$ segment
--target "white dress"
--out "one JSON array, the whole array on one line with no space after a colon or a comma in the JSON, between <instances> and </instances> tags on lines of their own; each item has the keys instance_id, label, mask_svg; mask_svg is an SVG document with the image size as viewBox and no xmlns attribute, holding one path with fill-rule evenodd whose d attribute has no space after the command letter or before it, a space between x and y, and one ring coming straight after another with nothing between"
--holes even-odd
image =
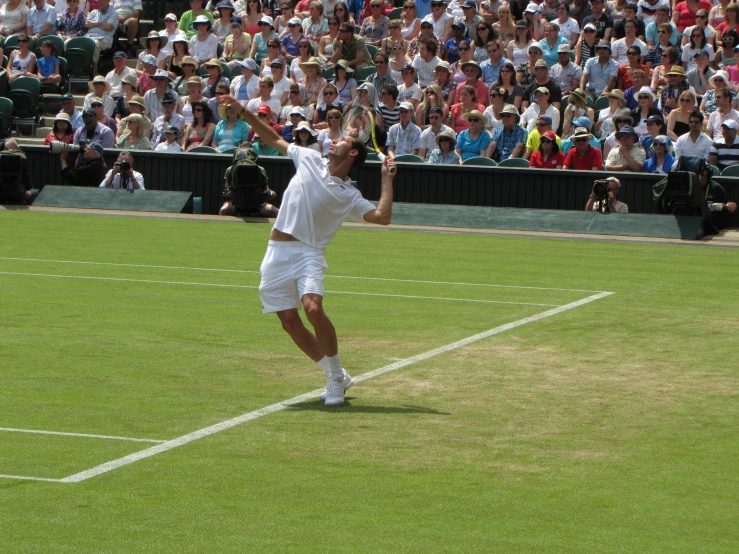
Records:
<instances>
[{"instance_id":1,"label":"white dress","mask_svg":"<svg viewBox=\"0 0 739 554\"><path fill-rule=\"evenodd\" d=\"M27 14L29 10L28 6L20 3L15 10L9 11L7 5L0 6L0 27L11 29L16 27L20 24L23 13Z\"/></svg>"}]
</instances>

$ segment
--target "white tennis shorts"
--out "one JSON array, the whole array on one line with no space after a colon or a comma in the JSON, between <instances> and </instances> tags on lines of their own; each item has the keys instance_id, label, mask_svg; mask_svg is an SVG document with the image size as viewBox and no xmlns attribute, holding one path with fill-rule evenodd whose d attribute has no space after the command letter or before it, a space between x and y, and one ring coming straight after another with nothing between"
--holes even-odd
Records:
<instances>
[{"instance_id":1,"label":"white tennis shorts","mask_svg":"<svg viewBox=\"0 0 739 554\"><path fill-rule=\"evenodd\" d=\"M270 313L302 307L301 298L306 294L324 295L324 271L328 269L323 251L309 246L299 241L269 241L268 248L260 268L261 280L259 291L264 313Z\"/></svg>"}]
</instances>

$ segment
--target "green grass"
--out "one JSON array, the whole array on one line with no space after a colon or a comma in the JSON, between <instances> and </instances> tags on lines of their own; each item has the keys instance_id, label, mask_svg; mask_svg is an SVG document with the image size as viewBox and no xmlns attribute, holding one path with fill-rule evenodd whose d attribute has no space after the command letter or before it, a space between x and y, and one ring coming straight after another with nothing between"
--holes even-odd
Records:
<instances>
[{"instance_id":1,"label":"green grass","mask_svg":"<svg viewBox=\"0 0 739 554\"><path fill-rule=\"evenodd\" d=\"M75 484L0 479L0 552L52 552L451 552L735 552L737 547L738 384L735 342L739 326L736 286L739 258L733 249L572 241L344 228L329 249L326 308L338 329L343 362L354 376L551 308L546 306L452 301L444 298L564 305L594 293L437 283L472 283L616 292L611 297L505 332L356 385L343 408L327 410L315 399ZM323 374L287 339L274 316L263 316L255 288L259 269L269 230L265 225L0 212L0 288L3 292L3 333L0 342L0 427L167 440L321 387ZM0 432L0 474L61 478L151 446L140 442ZM66 264L32 260L73 260L107 264ZM190 268L232 269L237 272L197 271Z\"/></svg>"}]
</instances>

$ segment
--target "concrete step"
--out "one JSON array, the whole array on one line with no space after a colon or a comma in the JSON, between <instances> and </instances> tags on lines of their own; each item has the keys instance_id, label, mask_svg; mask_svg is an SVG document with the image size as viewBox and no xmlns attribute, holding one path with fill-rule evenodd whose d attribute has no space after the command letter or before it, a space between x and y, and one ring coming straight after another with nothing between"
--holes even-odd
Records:
<instances>
[{"instance_id":1,"label":"concrete step","mask_svg":"<svg viewBox=\"0 0 739 554\"><path fill-rule=\"evenodd\" d=\"M32 146L43 146L45 136L40 138L36 137L31 137L15 136L15 138L21 148L23 145Z\"/></svg>"},{"instance_id":2,"label":"concrete step","mask_svg":"<svg viewBox=\"0 0 739 554\"><path fill-rule=\"evenodd\" d=\"M44 139L53 129L52 127L48 127L44 126L45 127L37 127L36 130L36 138L39 138Z\"/></svg>"}]
</instances>

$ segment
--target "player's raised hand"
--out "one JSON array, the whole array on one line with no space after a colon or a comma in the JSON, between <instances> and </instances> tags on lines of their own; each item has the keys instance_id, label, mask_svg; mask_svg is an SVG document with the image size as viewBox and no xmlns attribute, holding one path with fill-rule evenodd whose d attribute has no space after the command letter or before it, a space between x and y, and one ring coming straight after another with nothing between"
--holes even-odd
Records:
<instances>
[{"instance_id":1,"label":"player's raised hand","mask_svg":"<svg viewBox=\"0 0 739 554\"><path fill-rule=\"evenodd\" d=\"M383 177L389 176L391 180L395 178L394 177L397 172L397 167L394 161L388 157L385 157L381 170Z\"/></svg>"}]
</instances>

